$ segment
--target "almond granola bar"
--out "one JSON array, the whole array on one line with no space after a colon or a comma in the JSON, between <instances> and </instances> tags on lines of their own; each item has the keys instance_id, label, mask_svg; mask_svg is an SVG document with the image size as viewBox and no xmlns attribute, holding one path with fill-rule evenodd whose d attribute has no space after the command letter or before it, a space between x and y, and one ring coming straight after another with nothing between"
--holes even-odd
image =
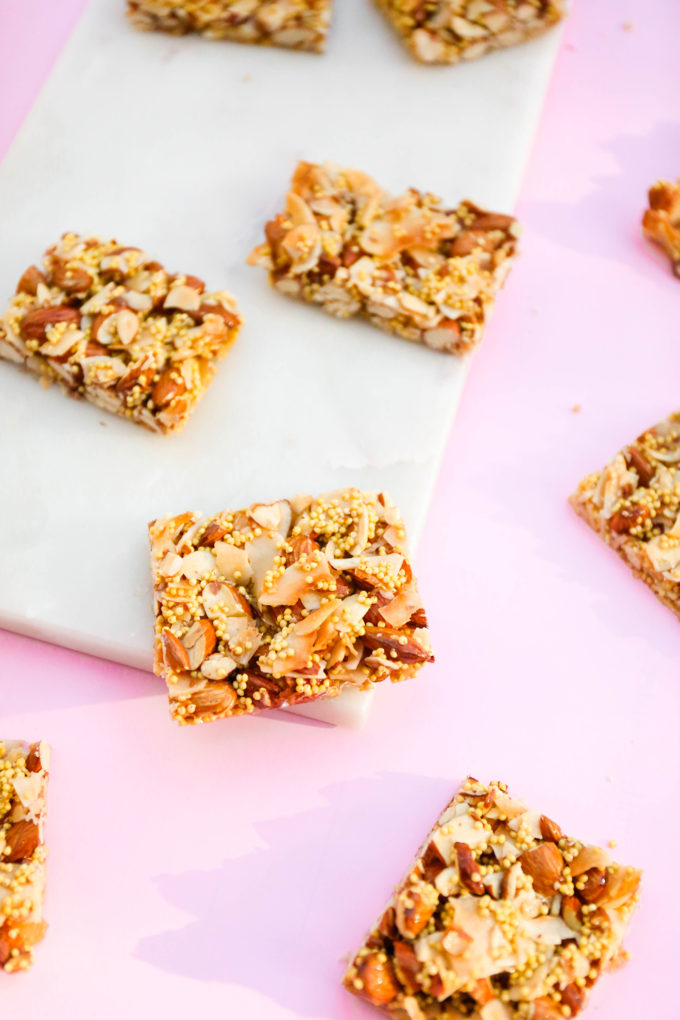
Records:
<instances>
[{"instance_id":1,"label":"almond granola bar","mask_svg":"<svg viewBox=\"0 0 680 1020\"><path fill-rule=\"evenodd\" d=\"M19 741L0 741L0 971L13 972L29 969L33 961L33 947L44 937L47 926L42 917L45 877L46 850L44 845L43 830L45 815L45 800L50 750L45 741L29 745Z\"/></svg>"},{"instance_id":2,"label":"almond granola bar","mask_svg":"<svg viewBox=\"0 0 680 1020\"><path fill-rule=\"evenodd\" d=\"M206 293L203 281L193 276L167 273L163 266L137 247L121 247L117 242L67 233L42 258L42 269L32 265L21 277L16 292L0 322L0 356L21 365L48 383L56 380L66 392L157 432L168 433L182 428L214 375L217 361L225 355L241 325L234 298L226 292Z\"/></svg>"},{"instance_id":3,"label":"almond granola bar","mask_svg":"<svg viewBox=\"0 0 680 1020\"><path fill-rule=\"evenodd\" d=\"M155 672L167 682L172 717L180 723L201 723L220 718L335 696L348 684L365 690L384 679L398 681L412 677L424 663L433 661L424 611L409 561L404 526L397 509L385 494L348 489L314 498L306 495L205 518L194 511L150 523L155 608Z\"/></svg>"},{"instance_id":4,"label":"almond granola bar","mask_svg":"<svg viewBox=\"0 0 680 1020\"><path fill-rule=\"evenodd\" d=\"M642 223L644 234L665 251L669 258L675 275L680 277L680 179L674 183L659 180L649 191L649 207L645 212Z\"/></svg>"},{"instance_id":5,"label":"almond granola bar","mask_svg":"<svg viewBox=\"0 0 680 1020\"><path fill-rule=\"evenodd\" d=\"M425 63L455 63L480 57L491 51L515 45L538 36L560 21L566 12L566 0L377 0L378 5L416 58Z\"/></svg>"},{"instance_id":6,"label":"almond granola bar","mask_svg":"<svg viewBox=\"0 0 680 1020\"><path fill-rule=\"evenodd\" d=\"M364 316L381 329L448 353L463 354L479 343L489 309L510 268L520 227L514 217L486 211L465 200L455 209L445 209L437 197L411 189L396 199L385 192L367 174L330 163L320 165L302 162L296 168L284 211L265 225L266 242L250 253L248 263L268 267L271 285L284 294L321 305L328 312L338 317Z\"/></svg>"},{"instance_id":7,"label":"almond granola bar","mask_svg":"<svg viewBox=\"0 0 680 1020\"><path fill-rule=\"evenodd\" d=\"M641 872L612 862L605 850L565 837L557 823L509 796L504 783L483 784L468 778L438 820L401 885L351 963L344 980L347 989L398 1020L562 1020L580 1013L591 987L603 972L623 961L622 938L637 900Z\"/></svg>"},{"instance_id":8,"label":"almond granola bar","mask_svg":"<svg viewBox=\"0 0 680 1020\"><path fill-rule=\"evenodd\" d=\"M274 45L301 50L323 52L330 25L332 0L175 0L128 0L128 16L136 27L143 30L159 30L178 35L195 31L210 39Z\"/></svg>"},{"instance_id":9,"label":"almond granola bar","mask_svg":"<svg viewBox=\"0 0 680 1020\"><path fill-rule=\"evenodd\" d=\"M602 471L591 474L582 481L570 500L575 510L654 592L661 601L680 616L680 412L676 412L638 437L635 441L621 450Z\"/></svg>"}]
</instances>

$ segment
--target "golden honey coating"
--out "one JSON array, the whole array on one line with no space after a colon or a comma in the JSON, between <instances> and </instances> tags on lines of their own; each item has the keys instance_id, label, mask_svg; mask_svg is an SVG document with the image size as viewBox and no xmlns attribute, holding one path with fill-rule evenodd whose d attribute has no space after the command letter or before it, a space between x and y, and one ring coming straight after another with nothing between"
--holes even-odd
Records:
<instances>
[{"instance_id":1,"label":"golden honey coating","mask_svg":"<svg viewBox=\"0 0 680 1020\"><path fill-rule=\"evenodd\" d=\"M210 39L279 46L318 53L323 51L331 20L331 0L181 0L171 3L166 0L128 0L128 17L138 29L164 31L175 35L196 32Z\"/></svg>"},{"instance_id":2,"label":"golden honey coating","mask_svg":"<svg viewBox=\"0 0 680 1020\"><path fill-rule=\"evenodd\" d=\"M623 962L622 939L636 904L641 872L612 862L605 850L567 837L553 820L510 797L504 783L483 784L469 778L441 815L378 922L350 964L344 980L347 989L399 1020L558 1020L576 1016L585 1005L588 991L603 972Z\"/></svg>"},{"instance_id":3,"label":"golden honey coating","mask_svg":"<svg viewBox=\"0 0 680 1020\"><path fill-rule=\"evenodd\" d=\"M196 276L170 273L141 249L121 246L116 242L68 233L44 254L41 268L32 265L21 277L16 293L0 321L0 356L21 365L47 382L58 382L66 392L157 432L168 433L182 428L213 376L217 365L235 338L242 323L233 298L225 291L205 293L205 283Z\"/></svg>"},{"instance_id":4,"label":"golden honey coating","mask_svg":"<svg viewBox=\"0 0 680 1020\"><path fill-rule=\"evenodd\" d=\"M155 619L155 672L167 681L172 718L181 723L196 723L337 695L345 685L365 689L386 679L398 681L411 677L427 662L433 661L425 614L409 560L404 525L397 510L386 495L349 488L315 498L307 496L223 512L207 519L192 512L150 523Z\"/></svg>"},{"instance_id":5,"label":"golden honey coating","mask_svg":"<svg viewBox=\"0 0 680 1020\"><path fill-rule=\"evenodd\" d=\"M487 211L466 200L453 209L446 208L437 196L411 189L401 196L391 196L363 172L329 163L322 165L300 162L294 174L284 211L265 225L266 242L252 251L247 262L268 268L271 285L285 295L321 305L326 312L342 318L360 315L385 331L448 353L464 354L479 342L496 294L504 282L516 252L519 225L512 216Z\"/></svg>"},{"instance_id":6,"label":"golden honey coating","mask_svg":"<svg viewBox=\"0 0 680 1020\"><path fill-rule=\"evenodd\" d=\"M645 211L642 222L644 234L667 254L675 275L680 277L680 179L674 183L669 181L659 181L649 190L649 208Z\"/></svg>"},{"instance_id":7,"label":"golden honey coating","mask_svg":"<svg viewBox=\"0 0 680 1020\"><path fill-rule=\"evenodd\" d=\"M46 788L49 764L49 747L44 741L29 745L19 741L0 741L0 970L10 973L29 969L33 961L33 948L44 936L47 926L42 917L42 906L44 893L46 852L43 837Z\"/></svg>"},{"instance_id":8,"label":"golden honey coating","mask_svg":"<svg viewBox=\"0 0 680 1020\"><path fill-rule=\"evenodd\" d=\"M586 476L570 499L574 509L628 564L638 576L648 584L663 603L680 616L680 413L673 413L666 419L643 433L632 443L622 449L602 471Z\"/></svg>"},{"instance_id":9,"label":"golden honey coating","mask_svg":"<svg viewBox=\"0 0 680 1020\"><path fill-rule=\"evenodd\" d=\"M522 43L542 34L560 21L566 13L566 0L377 0L378 5L416 58L422 62L455 64L462 60L476 59L492 51Z\"/></svg>"}]
</instances>

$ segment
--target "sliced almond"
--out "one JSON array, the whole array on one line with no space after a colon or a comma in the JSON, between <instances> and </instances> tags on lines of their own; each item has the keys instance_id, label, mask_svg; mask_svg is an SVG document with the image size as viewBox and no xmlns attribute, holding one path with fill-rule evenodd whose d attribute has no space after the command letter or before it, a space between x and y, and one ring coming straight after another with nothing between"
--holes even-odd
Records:
<instances>
[{"instance_id":1,"label":"sliced almond","mask_svg":"<svg viewBox=\"0 0 680 1020\"><path fill-rule=\"evenodd\" d=\"M207 656L211 654L216 645L216 631L210 619L199 619L192 625L182 639L182 643L187 652L190 670L194 670L198 668Z\"/></svg>"},{"instance_id":2,"label":"sliced almond","mask_svg":"<svg viewBox=\"0 0 680 1020\"><path fill-rule=\"evenodd\" d=\"M176 285L171 288L164 301L164 308L171 309L177 309L183 311L195 311L199 309L201 302L200 294L192 287L185 285Z\"/></svg>"},{"instance_id":3,"label":"sliced almond","mask_svg":"<svg viewBox=\"0 0 680 1020\"><path fill-rule=\"evenodd\" d=\"M611 860L607 852L600 848L595 846L585 846L581 850L570 864L571 875L575 878L592 868L606 869L610 865Z\"/></svg>"}]
</instances>

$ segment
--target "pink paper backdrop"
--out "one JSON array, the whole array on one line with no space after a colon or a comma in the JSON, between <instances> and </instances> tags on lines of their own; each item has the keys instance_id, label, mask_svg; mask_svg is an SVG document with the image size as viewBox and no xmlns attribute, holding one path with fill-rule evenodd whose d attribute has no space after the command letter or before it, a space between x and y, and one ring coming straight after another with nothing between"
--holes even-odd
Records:
<instances>
[{"instance_id":1,"label":"pink paper backdrop","mask_svg":"<svg viewBox=\"0 0 680 1020\"><path fill-rule=\"evenodd\" d=\"M680 633L675 619L570 512L565 497L583 474L599 466L625 441L678 405L680 285L640 237L638 224L648 183L680 172L679 58L680 8L676 0L576 0L520 203L525 249L472 370L417 560L439 662L414 682L380 692L367 729L356 733L270 716L181 731L168 723L162 687L153 677L10 635L0 636L0 688L3 736L47 737L56 747L50 802L50 876L47 911L52 927L31 975L0 980L3 1015L43 1019L140 1017L154 1008L168 1020L200 1014L233 1018L368 1018L372 1013L338 989L343 955L357 944L451 789L468 772L482 778L500 777L575 834L598 842L617 837L619 859L646 868L645 894L630 936L631 964L596 990L589 1016L676 1020L677 921L680 899L670 862L680 837L677 804ZM3 0L0 4L0 151L7 147L82 6L82 0Z\"/></svg>"}]
</instances>

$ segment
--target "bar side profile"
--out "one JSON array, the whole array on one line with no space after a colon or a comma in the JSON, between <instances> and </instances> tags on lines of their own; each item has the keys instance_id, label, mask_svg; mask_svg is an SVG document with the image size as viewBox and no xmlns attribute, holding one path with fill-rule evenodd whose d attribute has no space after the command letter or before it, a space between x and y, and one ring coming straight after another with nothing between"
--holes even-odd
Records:
<instances>
[{"instance_id":1,"label":"bar side profile","mask_svg":"<svg viewBox=\"0 0 680 1020\"><path fill-rule=\"evenodd\" d=\"M680 179L674 183L667 181L659 181L649 189L649 207L645 212L642 223L644 235L663 250L668 257L675 275L680 278Z\"/></svg>"},{"instance_id":2,"label":"bar side profile","mask_svg":"<svg viewBox=\"0 0 680 1020\"><path fill-rule=\"evenodd\" d=\"M135 27L145 31L156 30L178 35L195 32L209 39L277 46L319 53L324 49L331 19L331 0L181 0L172 4L164 0L128 0L128 16Z\"/></svg>"},{"instance_id":3,"label":"bar side profile","mask_svg":"<svg viewBox=\"0 0 680 1020\"><path fill-rule=\"evenodd\" d=\"M395 682L412 677L427 662L433 661L425 615L409 559L403 521L386 494L347 489L314 498L306 495L206 517L192 512L150 523L155 619L155 672L167 682L172 717L181 724L201 722L335 696L345 687L366 690L387 678Z\"/></svg>"},{"instance_id":4,"label":"bar side profile","mask_svg":"<svg viewBox=\"0 0 680 1020\"><path fill-rule=\"evenodd\" d=\"M44 937L47 926L43 919L46 850L44 843L45 802L50 750L45 742L30 744L7 740L0 742L0 970L10 973L29 969L33 961L33 948Z\"/></svg>"}]
</instances>

